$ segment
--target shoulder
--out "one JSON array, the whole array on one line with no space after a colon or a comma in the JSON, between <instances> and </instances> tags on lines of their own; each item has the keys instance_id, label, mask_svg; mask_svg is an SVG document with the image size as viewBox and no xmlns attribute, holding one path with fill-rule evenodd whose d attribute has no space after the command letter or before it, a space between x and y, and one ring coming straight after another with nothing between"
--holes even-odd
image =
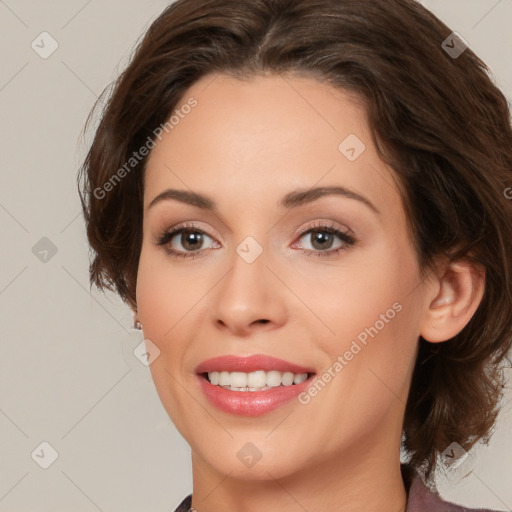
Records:
<instances>
[{"instance_id":1,"label":"shoulder","mask_svg":"<svg viewBox=\"0 0 512 512\"><path fill-rule=\"evenodd\" d=\"M423 482L420 476L417 473L412 480L408 495L408 502L406 512L499 512L488 509L479 509L469 508L446 501L436 492L428 488Z\"/></svg>"},{"instance_id":2,"label":"shoulder","mask_svg":"<svg viewBox=\"0 0 512 512\"><path fill-rule=\"evenodd\" d=\"M190 494L186 497L185 497L175 510L174 512L188 512L191 506L191 499L192 495Z\"/></svg>"}]
</instances>

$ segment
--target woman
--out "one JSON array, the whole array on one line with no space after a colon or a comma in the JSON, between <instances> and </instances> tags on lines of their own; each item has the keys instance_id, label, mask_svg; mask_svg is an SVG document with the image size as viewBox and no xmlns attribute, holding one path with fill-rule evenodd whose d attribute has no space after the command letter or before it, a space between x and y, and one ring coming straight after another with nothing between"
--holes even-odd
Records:
<instances>
[{"instance_id":1,"label":"woman","mask_svg":"<svg viewBox=\"0 0 512 512\"><path fill-rule=\"evenodd\" d=\"M433 485L436 468L463 463L467 450L490 437L503 387L502 367L512 341L512 204L506 193L512 182L512 133L506 99L489 78L485 64L439 20L414 0L292 0L179 0L168 7L151 26L112 91L81 173L80 191L93 258L90 270L91 283L116 291L132 308L136 325L144 331L147 362L164 408L192 449L193 491L176 510L207 512L244 510L403 511L470 510L444 501ZM400 464L400 449L407 455L407 463Z\"/></svg>"}]
</instances>

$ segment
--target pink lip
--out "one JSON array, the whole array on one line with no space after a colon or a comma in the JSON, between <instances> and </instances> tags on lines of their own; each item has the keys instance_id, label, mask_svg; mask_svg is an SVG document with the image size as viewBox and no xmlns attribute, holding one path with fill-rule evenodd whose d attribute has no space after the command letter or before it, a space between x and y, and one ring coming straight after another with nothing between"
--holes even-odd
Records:
<instances>
[{"instance_id":1,"label":"pink lip","mask_svg":"<svg viewBox=\"0 0 512 512\"><path fill-rule=\"evenodd\" d=\"M207 399L220 410L232 414L242 416L258 416L274 410L288 402L302 392L310 385L312 380L311 376L305 381L296 385L274 387L263 391L252 392L232 391L210 383L202 374L213 371L237 371L250 372L260 370L268 371L275 370L286 372L315 374L312 368L302 366L269 356L261 355L254 355L245 357L231 356L223 356L204 361L196 367L197 378L202 391Z\"/></svg>"},{"instance_id":2,"label":"pink lip","mask_svg":"<svg viewBox=\"0 0 512 512\"><path fill-rule=\"evenodd\" d=\"M253 392L232 391L210 383L206 378L198 375L199 384L206 398L215 406L224 412L241 416L258 416L272 411L285 404L305 390L312 383L312 378L309 378L305 381L296 385L274 387L266 390Z\"/></svg>"},{"instance_id":3,"label":"pink lip","mask_svg":"<svg viewBox=\"0 0 512 512\"><path fill-rule=\"evenodd\" d=\"M214 371L224 371L233 372L237 371L246 372L251 372L260 370L267 371L275 370L285 372L291 372L295 374L306 373L315 373L314 368L301 366L287 361L270 356L264 355L252 355L243 357L232 355L222 356L206 360L199 364L194 371L198 374Z\"/></svg>"}]
</instances>

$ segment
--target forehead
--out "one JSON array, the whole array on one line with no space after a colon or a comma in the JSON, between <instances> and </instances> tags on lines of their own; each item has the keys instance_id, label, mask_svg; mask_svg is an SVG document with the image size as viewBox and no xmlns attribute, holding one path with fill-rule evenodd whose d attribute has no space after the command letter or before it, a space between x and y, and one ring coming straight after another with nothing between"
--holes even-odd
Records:
<instances>
[{"instance_id":1,"label":"forehead","mask_svg":"<svg viewBox=\"0 0 512 512\"><path fill-rule=\"evenodd\" d=\"M378 157L362 102L354 95L313 79L279 75L260 76L242 80L225 75L209 75L196 82L183 96L173 112L174 117L148 158L145 180L145 206L165 188L187 189L219 197L219 201L238 201L239 205L274 203L292 189L339 185L361 192L375 204L387 205L387 210L400 199L391 171ZM188 104L194 104L193 108L183 108Z\"/></svg>"}]
</instances>

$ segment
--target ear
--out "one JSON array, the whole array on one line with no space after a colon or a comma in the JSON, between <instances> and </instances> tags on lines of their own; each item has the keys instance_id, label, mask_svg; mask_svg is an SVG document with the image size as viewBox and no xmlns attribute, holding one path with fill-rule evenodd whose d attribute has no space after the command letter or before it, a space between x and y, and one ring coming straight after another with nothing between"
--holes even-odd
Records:
<instances>
[{"instance_id":1,"label":"ear","mask_svg":"<svg viewBox=\"0 0 512 512\"><path fill-rule=\"evenodd\" d=\"M435 343L445 341L457 335L467 324L477 309L483 296L485 287L485 269L470 262L460 261L448 263L441 274L435 281L434 296L429 298L430 303L422 322L420 334L427 341Z\"/></svg>"}]
</instances>

